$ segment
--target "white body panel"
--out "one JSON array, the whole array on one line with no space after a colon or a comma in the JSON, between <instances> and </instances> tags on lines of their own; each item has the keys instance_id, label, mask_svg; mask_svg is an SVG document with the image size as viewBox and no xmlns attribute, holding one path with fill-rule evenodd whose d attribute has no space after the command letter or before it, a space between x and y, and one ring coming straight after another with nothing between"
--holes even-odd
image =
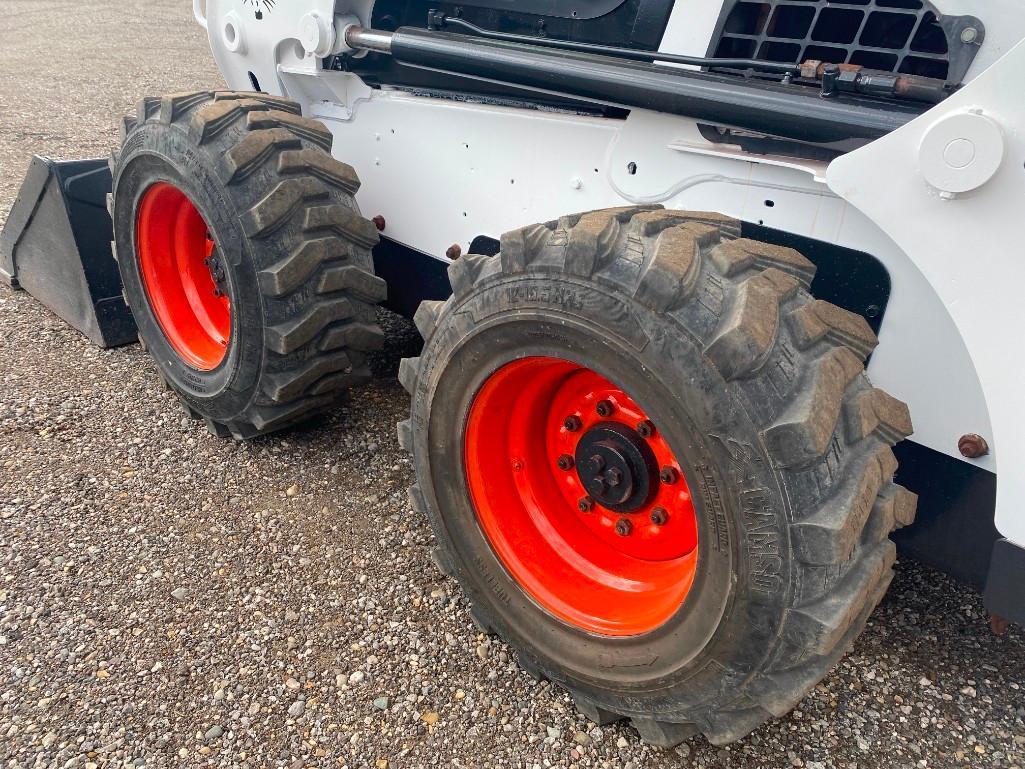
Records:
<instances>
[{"instance_id":1,"label":"white body panel","mask_svg":"<svg viewBox=\"0 0 1025 769\"><path fill-rule=\"evenodd\" d=\"M497 237L504 231L571 212L643 202L659 202L670 208L709 210L872 254L889 270L893 290L869 373L875 383L909 404L915 425L913 440L958 460L957 438L970 431L992 439L996 417L1003 421L989 455L970 462L986 470L1008 469L999 485L998 527L1005 536L1025 544L1025 480L1011 481L1014 467L1025 464L1025 422L1010 413L1009 398L1021 377L1020 363L1008 353L1001 368L998 352L1012 349L1015 324L998 318L1021 316L1012 289L1009 242L989 256L1001 264L969 275L952 255L977 252L982 241L966 232L959 241L936 223L948 210L923 204L906 207L900 195L926 186L911 155L898 162L916 123L839 160L831 167L804 160L748 154L703 140L692 120L637 110L621 120L419 97L397 90L367 88L355 75L322 70L319 60L297 51L300 18L311 10L330 14L333 0L310 0L274 6L274 24L249 23L241 13L246 54L228 51L224 24L245 5L243 0L208 0L209 33L217 62L232 88L249 89L251 71L267 91L287 94L303 103L305 113L323 120L336 135L335 154L355 167L363 183L358 199L365 216L384 215L389 238L439 257L454 242L465 248L478 235ZM720 12L716 3L677 4L660 50L703 55ZM1025 34L1025 13L1017 12L1022 21L990 31L972 72L980 71ZM994 89L979 77L980 88L971 83L955 99L992 99ZM369 6L347 3L336 12L354 13L368 24ZM1004 163L1023 181L1021 150ZM971 13L962 0L939 2L959 13ZM1023 200L1020 187L998 195L1004 200ZM981 316L976 324L963 324L964 307ZM886 154L858 161L858 157L887 147ZM1022 8L1018 0L998 0L995 5ZM937 240L949 256L936 259ZM1023 126L1019 107L1011 124ZM847 183L845 173L852 168L859 173ZM636 175L626 172L629 162L637 163ZM991 305L1003 302L1003 315Z\"/></svg>"},{"instance_id":2,"label":"white body panel","mask_svg":"<svg viewBox=\"0 0 1025 769\"><path fill-rule=\"evenodd\" d=\"M830 187L877 222L914 261L946 307L970 353L977 377L982 381L994 431L990 440L999 471L996 523L1002 534L1019 543L1025 543L1025 475L1022 471L1025 455L1025 410L1022 406L1022 383L1025 377L1021 288L1025 285L1025 246L1022 241L1022 219L1017 209L1025 197L1025 103L1022 99L1021 75L1025 70L1025 45L1023 41L964 89L903 128L831 163L828 173ZM1003 160L993 177L977 188L947 200L921 179L921 147L931 128L945 117L978 109L1001 129L1004 145ZM880 186L871 169L888 168L888 183ZM960 391L950 389L956 399Z\"/></svg>"}]
</instances>

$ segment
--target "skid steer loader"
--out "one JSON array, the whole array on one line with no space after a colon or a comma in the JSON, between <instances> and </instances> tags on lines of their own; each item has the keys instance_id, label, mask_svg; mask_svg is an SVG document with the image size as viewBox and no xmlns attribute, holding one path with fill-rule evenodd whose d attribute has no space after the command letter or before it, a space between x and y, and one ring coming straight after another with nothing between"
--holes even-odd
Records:
<instances>
[{"instance_id":1,"label":"skid steer loader","mask_svg":"<svg viewBox=\"0 0 1025 769\"><path fill-rule=\"evenodd\" d=\"M696 734L726 744L792 709L847 650L890 583L898 539L908 553L981 586L995 622L1025 619L1025 436L1020 293L1025 277L1017 207L1025 197L1025 7L1017 0L975 5L962 0L483 0L195 0L195 13L231 91L148 96L128 118L105 185L124 299L161 375L191 414L218 435L243 439L296 424L332 404L340 391L368 379L366 355L383 344L374 309L381 302L413 318L425 341L421 357L402 360L399 376L413 403L397 434L416 467L409 505L430 520L438 568L460 582L479 627L508 641L524 670L566 687L583 713L598 723L627 720L651 743L670 747ZM5 272L28 287L47 266L36 206L68 191L43 173L23 196L8 226Z\"/></svg>"}]
</instances>

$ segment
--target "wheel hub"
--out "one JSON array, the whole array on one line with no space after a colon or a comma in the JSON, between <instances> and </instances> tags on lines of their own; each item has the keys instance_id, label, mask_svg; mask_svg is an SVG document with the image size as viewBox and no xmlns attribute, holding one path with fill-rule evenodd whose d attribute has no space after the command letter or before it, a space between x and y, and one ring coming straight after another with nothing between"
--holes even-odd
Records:
<instances>
[{"instance_id":1,"label":"wheel hub","mask_svg":"<svg viewBox=\"0 0 1025 769\"><path fill-rule=\"evenodd\" d=\"M658 467L654 452L636 432L617 422L602 422L589 429L582 437L576 448L575 463L581 483L595 502L610 510L625 513L635 513L648 503L655 489L652 481L658 477Z\"/></svg>"}]
</instances>

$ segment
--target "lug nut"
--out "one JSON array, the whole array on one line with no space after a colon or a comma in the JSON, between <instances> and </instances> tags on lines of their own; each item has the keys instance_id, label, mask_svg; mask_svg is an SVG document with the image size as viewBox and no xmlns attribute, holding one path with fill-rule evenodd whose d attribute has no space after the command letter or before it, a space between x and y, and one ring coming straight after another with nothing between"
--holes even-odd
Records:
<instances>
[{"instance_id":1,"label":"lug nut","mask_svg":"<svg viewBox=\"0 0 1025 769\"><path fill-rule=\"evenodd\" d=\"M568 471L574 468L574 458L567 454L562 454L557 461L557 465L560 470Z\"/></svg>"},{"instance_id":2,"label":"lug nut","mask_svg":"<svg viewBox=\"0 0 1025 769\"><path fill-rule=\"evenodd\" d=\"M578 509L582 512L591 512L594 507L594 503L590 496L586 496L581 498L578 502Z\"/></svg>"},{"instance_id":3,"label":"lug nut","mask_svg":"<svg viewBox=\"0 0 1025 769\"><path fill-rule=\"evenodd\" d=\"M632 525L631 521L625 518L621 518L616 522L615 529L617 534L621 536L629 536L632 531Z\"/></svg>"},{"instance_id":4,"label":"lug nut","mask_svg":"<svg viewBox=\"0 0 1025 769\"><path fill-rule=\"evenodd\" d=\"M970 458L978 458L987 455L989 452L988 444L984 438L977 434L971 433L961 436L958 442L958 448L963 457Z\"/></svg>"},{"instance_id":5,"label":"lug nut","mask_svg":"<svg viewBox=\"0 0 1025 769\"><path fill-rule=\"evenodd\" d=\"M676 469L670 466L665 466L660 473L660 478L663 483L668 484L675 484L679 475Z\"/></svg>"},{"instance_id":6,"label":"lug nut","mask_svg":"<svg viewBox=\"0 0 1025 769\"><path fill-rule=\"evenodd\" d=\"M622 481L622 473L619 468L613 467L608 470L604 475L609 486L614 487L618 487Z\"/></svg>"},{"instance_id":7,"label":"lug nut","mask_svg":"<svg viewBox=\"0 0 1025 769\"><path fill-rule=\"evenodd\" d=\"M637 424L636 430L640 437L647 439L652 437L655 432L655 425L649 420L644 420Z\"/></svg>"},{"instance_id":8,"label":"lug nut","mask_svg":"<svg viewBox=\"0 0 1025 769\"><path fill-rule=\"evenodd\" d=\"M576 432L582 427L582 423L579 417L575 415L571 415L565 418L563 425L566 430L570 432Z\"/></svg>"},{"instance_id":9,"label":"lug nut","mask_svg":"<svg viewBox=\"0 0 1025 769\"><path fill-rule=\"evenodd\" d=\"M663 526L668 522L669 516L667 511L661 507L655 507L650 514L650 519L652 523L658 526Z\"/></svg>"},{"instance_id":10,"label":"lug nut","mask_svg":"<svg viewBox=\"0 0 1025 769\"><path fill-rule=\"evenodd\" d=\"M614 410L613 404L608 400L601 400L596 405L596 410L599 416L606 418L612 415Z\"/></svg>"},{"instance_id":11,"label":"lug nut","mask_svg":"<svg viewBox=\"0 0 1025 769\"><path fill-rule=\"evenodd\" d=\"M601 471L605 468L605 459L600 455L596 454L591 456L590 463L597 473Z\"/></svg>"},{"instance_id":12,"label":"lug nut","mask_svg":"<svg viewBox=\"0 0 1025 769\"><path fill-rule=\"evenodd\" d=\"M375 226L378 231L384 231L386 226L385 218L381 215L376 215L371 220Z\"/></svg>"}]
</instances>

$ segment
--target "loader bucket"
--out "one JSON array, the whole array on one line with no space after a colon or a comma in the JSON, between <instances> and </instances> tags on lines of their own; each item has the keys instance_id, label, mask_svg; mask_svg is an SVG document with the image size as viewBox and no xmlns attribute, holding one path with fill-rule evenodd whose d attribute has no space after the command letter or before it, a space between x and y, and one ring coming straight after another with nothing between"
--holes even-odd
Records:
<instances>
[{"instance_id":1,"label":"loader bucket","mask_svg":"<svg viewBox=\"0 0 1025 769\"><path fill-rule=\"evenodd\" d=\"M0 237L0 278L12 286L24 289L98 346L106 348L132 343L137 339L135 322L123 298L120 275L111 249L112 223L106 207L106 196L111 190L111 174L105 159L60 162L35 155Z\"/></svg>"}]
</instances>

